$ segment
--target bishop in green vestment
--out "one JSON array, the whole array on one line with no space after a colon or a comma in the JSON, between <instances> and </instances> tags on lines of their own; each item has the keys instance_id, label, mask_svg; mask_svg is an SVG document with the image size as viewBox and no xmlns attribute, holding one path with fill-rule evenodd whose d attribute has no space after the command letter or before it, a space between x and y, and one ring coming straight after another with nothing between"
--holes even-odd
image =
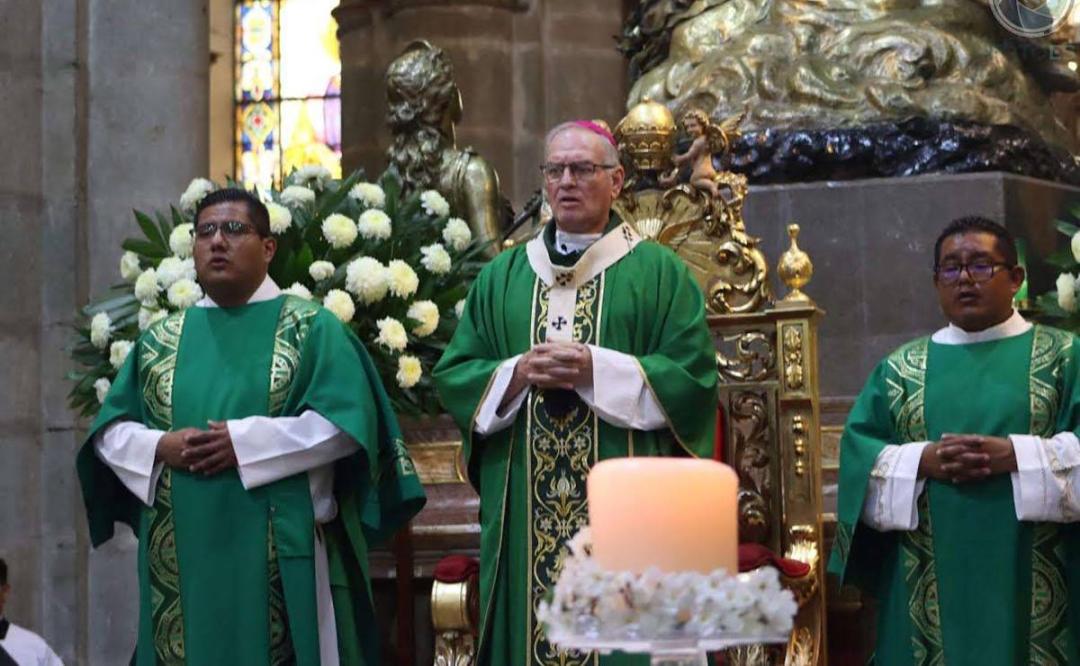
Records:
<instances>
[{"instance_id":1,"label":"bishop in green vestment","mask_svg":"<svg viewBox=\"0 0 1080 666\"><path fill-rule=\"evenodd\" d=\"M994 666L1080 664L1080 533L1075 522L1080 518L1080 441L1075 434L1080 426L1080 345L1071 333L1026 322L1012 307L1012 299L1024 279L1012 237L1000 225L981 218L961 218L946 228L935 247L935 284L949 327L904 345L878 364L852 409L841 443L838 527L829 570L880 602L874 663L886 666L934 664Z\"/></svg>"},{"instance_id":2,"label":"bishop in green vestment","mask_svg":"<svg viewBox=\"0 0 1080 666\"><path fill-rule=\"evenodd\" d=\"M138 666L296 664L318 666L377 664L379 659L367 571L367 548L405 523L423 505L424 495L379 377L359 340L332 313L305 299L283 294L265 273L275 250L266 210L259 200L243 190L225 189L206 196L196 213L194 261L206 298L151 325L137 341L106 398L76 461L94 546L112 538L116 521L128 524L138 537L139 628L135 662Z\"/></svg>"},{"instance_id":3,"label":"bishop in green vestment","mask_svg":"<svg viewBox=\"0 0 1080 666\"><path fill-rule=\"evenodd\" d=\"M557 579L566 542L587 522L586 476L596 460L624 456L712 455L716 411L716 371L702 293L685 265L669 249L640 239L634 229L609 213L623 176L609 133L591 123L569 123L551 131L543 173L556 218L530 243L501 253L480 275L469 294L458 330L433 374L444 404L463 432L469 479L481 496L481 625L478 658L479 666L513 666L648 663L648 658L560 652L548 642L534 612Z\"/></svg>"}]
</instances>

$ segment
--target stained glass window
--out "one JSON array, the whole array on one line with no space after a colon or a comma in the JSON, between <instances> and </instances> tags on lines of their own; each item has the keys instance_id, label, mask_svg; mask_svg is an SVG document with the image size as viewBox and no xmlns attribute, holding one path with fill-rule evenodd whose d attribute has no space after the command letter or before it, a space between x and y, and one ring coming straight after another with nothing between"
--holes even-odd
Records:
<instances>
[{"instance_id":1,"label":"stained glass window","mask_svg":"<svg viewBox=\"0 0 1080 666\"><path fill-rule=\"evenodd\" d=\"M341 174L340 63L336 22L331 14L339 0L238 0L236 7L235 144L236 178L247 188L279 185L291 169L307 165L324 165L338 178Z\"/></svg>"}]
</instances>

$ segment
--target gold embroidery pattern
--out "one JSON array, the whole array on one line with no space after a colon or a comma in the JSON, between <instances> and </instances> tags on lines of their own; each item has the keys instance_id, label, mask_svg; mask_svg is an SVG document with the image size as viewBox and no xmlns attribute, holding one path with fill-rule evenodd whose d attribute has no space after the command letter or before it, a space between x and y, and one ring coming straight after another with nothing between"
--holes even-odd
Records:
<instances>
[{"instance_id":1,"label":"gold embroidery pattern","mask_svg":"<svg viewBox=\"0 0 1080 666\"><path fill-rule=\"evenodd\" d=\"M303 345L319 308L316 304L294 296L286 296L277 326L271 363L269 409L269 415L274 416L279 415L284 406L296 372L299 367Z\"/></svg>"},{"instance_id":2,"label":"gold embroidery pattern","mask_svg":"<svg viewBox=\"0 0 1080 666\"><path fill-rule=\"evenodd\" d=\"M1032 526L1031 618L1029 663L1049 666L1070 663L1069 657L1073 642L1067 616L1068 591L1064 577L1065 557L1059 525L1040 522ZM1066 375L1074 370L1070 366L1072 335L1064 331L1036 325L1034 329L1029 379L1031 434L1048 438L1054 434L1061 393L1060 387Z\"/></svg>"},{"instance_id":3,"label":"gold embroidery pattern","mask_svg":"<svg viewBox=\"0 0 1080 666\"><path fill-rule=\"evenodd\" d=\"M170 315L150 328L140 347L140 367L144 368L143 385L143 398L147 411L148 421L147 425L155 429L168 430L172 427L172 403L173 381L177 359L177 354L185 318L185 310Z\"/></svg>"},{"instance_id":4,"label":"gold embroidery pattern","mask_svg":"<svg viewBox=\"0 0 1080 666\"><path fill-rule=\"evenodd\" d=\"M920 666L940 666L944 664L943 644L936 572L933 553L933 531L926 492L919 499L919 525L916 530L903 532L900 538L900 555L908 591L908 606L912 629L912 646L915 665ZM889 357L888 395L897 438L901 442L925 441L927 437L925 414L925 384L929 338L921 338L903 346Z\"/></svg>"},{"instance_id":5,"label":"gold embroidery pattern","mask_svg":"<svg viewBox=\"0 0 1080 666\"><path fill-rule=\"evenodd\" d=\"M528 445L529 457L530 507L529 653L526 664L574 666L597 663L593 654L561 651L547 641L542 627L535 620L536 607L552 587L561 569L566 543L587 522L586 477L594 461L598 433L596 416L581 401L565 415L555 419L547 413L542 392L532 392L528 401L529 417ZM578 288L573 328L575 341L586 343L596 342L601 276ZM549 288L542 285L538 292L539 307L532 338L534 343L546 340Z\"/></svg>"},{"instance_id":6,"label":"gold embroidery pattern","mask_svg":"<svg viewBox=\"0 0 1080 666\"><path fill-rule=\"evenodd\" d=\"M270 666L276 666L296 663L296 658L289 628L289 623L272 526L268 522L268 576L270 631L269 637L270 649Z\"/></svg>"},{"instance_id":7,"label":"gold embroidery pattern","mask_svg":"<svg viewBox=\"0 0 1080 666\"><path fill-rule=\"evenodd\" d=\"M162 666L183 666L185 662L184 627L180 591L180 583L171 494L171 469L167 467L161 473L153 507L149 509L149 521L147 555L150 583L153 640L158 664Z\"/></svg>"}]
</instances>

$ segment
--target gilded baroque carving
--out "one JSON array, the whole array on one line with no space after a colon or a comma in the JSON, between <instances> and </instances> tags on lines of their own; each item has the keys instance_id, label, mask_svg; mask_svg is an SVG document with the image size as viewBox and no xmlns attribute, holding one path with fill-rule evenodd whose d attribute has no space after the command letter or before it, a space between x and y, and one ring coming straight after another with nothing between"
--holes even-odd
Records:
<instances>
[{"instance_id":1,"label":"gilded baroque carving","mask_svg":"<svg viewBox=\"0 0 1080 666\"><path fill-rule=\"evenodd\" d=\"M735 454L733 458L740 478L739 505L739 527L741 540L765 543L771 531L771 498L772 492L769 415L766 393L761 391L739 391L731 395L730 412L732 424L730 430L735 436Z\"/></svg>"},{"instance_id":2,"label":"gilded baroque carving","mask_svg":"<svg viewBox=\"0 0 1080 666\"><path fill-rule=\"evenodd\" d=\"M798 325L788 325L783 327L783 340L784 370L786 387L790 390L795 391L801 390L804 386L803 341L802 327Z\"/></svg>"},{"instance_id":3,"label":"gilded baroque carving","mask_svg":"<svg viewBox=\"0 0 1080 666\"><path fill-rule=\"evenodd\" d=\"M724 335L718 341L721 347L716 353L717 365L722 381L733 382L760 382L770 379L775 371L776 359L773 337L761 331L750 331L732 335ZM734 346L734 357L723 348Z\"/></svg>"},{"instance_id":4,"label":"gilded baroque carving","mask_svg":"<svg viewBox=\"0 0 1080 666\"><path fill-rule=\"evenodd\" d=\"M475 642L473 636L466 633L455 631L437 633L435 640L434 666L473 666L475 654Z\"/></svg>"}]
</instances>

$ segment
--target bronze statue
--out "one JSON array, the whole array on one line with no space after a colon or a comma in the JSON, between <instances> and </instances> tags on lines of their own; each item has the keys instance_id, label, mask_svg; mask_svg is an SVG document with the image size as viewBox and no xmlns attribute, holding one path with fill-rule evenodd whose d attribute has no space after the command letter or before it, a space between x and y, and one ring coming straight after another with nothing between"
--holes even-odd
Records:
<instances>
[{"instance_id":1,"label":"bronze statue","mask_svg":"<svg viewBox=\"0 0 1080 666\"><path fill-rule=\"evenodd\" d=\"M488 254L494 254L509 222L510 208L500 192L498 176L490 164L470 148L461 149L456 145L455 126L461 120L463 109L461 94L454 80L452 64L443 50L424 40L418 40L409 44L401 55L389 65L386 75L388 106L387 121L392 133L392 143L387 153L390 164L397 168L409 190L435 189L446 197L454 214L464 218L478 239L495 241Z\"/></svg>"}]
</instances>

